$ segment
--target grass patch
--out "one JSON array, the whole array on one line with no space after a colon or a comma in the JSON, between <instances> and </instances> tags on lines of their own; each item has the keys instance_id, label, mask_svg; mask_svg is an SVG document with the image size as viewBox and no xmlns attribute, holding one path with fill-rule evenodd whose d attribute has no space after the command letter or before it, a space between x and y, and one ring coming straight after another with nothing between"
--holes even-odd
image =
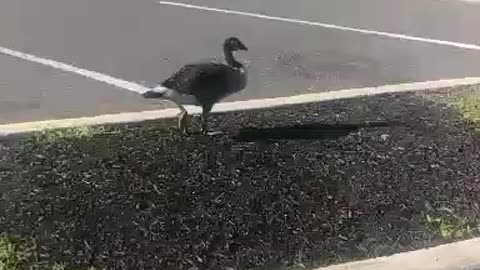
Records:
<instances>
[{"instance_id":1,"label":"grass patch","mask_svg":"<svg viewBox=\"0 0 480 270\"><path fill-rule=\"evenodd\" d=\"M442 237L447 238L460 238L471 237L478 234L480 231L480 226L478 221L476 218L464 217L458 216L449 210L444 212L444 214L431 215L427 214L425 222L425 228L430 231Z\"/></svg>"},{"instance_id":2,"label":"grass patch","mask_svg":"<svg viewBox=\"0 0 480 270\"><path fill-rule=\"evenodd\" d=\"M0 270L23 270L27 269L36 270L99 270L92 266L82 267L67 267L66 263L48 262L39 262L36 243L33 241L27 241L18 237L9 236L5 234L0 234Z\"/></svg>"},{"instance_id":3,"label":"grass patch","mask_svg":"<svg viewBox=\"0 0 480 270\"><path fill-rule=\"evenodd\" d=\"M447 88L428 91L422 92L418 94L426 99L437 103L438 104L444 104L452 108L463 116L468 121L476 125L480 125L480 86L468 86L460 87L456 89Z\"/></svg>"},{"instance_id":4,"label":"grass patch","mask_svg":"<svg viewBox=\"0 0 480 270\"><path fill-rule=\"evenodd\" d=\"M0 237L0 270L23 270L27 269L46 270L66 270L68 269L65 264L52 262L47 262L39 263L36 243L33 241L27 241L18 237L9 236L3 233ZM83 270L96 270L93 268L83 268ZM82 270L78 268L74 270Z\"/></svg>"},{"instance_id":5,"label":"grass patch","mask_svg":"<svg viewBox=\"0 0 480 270\"><path fill-rule=\"evenodd\" d=\"M78 126L80 127L75 127L63 129L47 129L37 132L33 135L33 139L40 143L53 143L57 141L63 140L74 139L87 139L97 134L100 134L104 132L104 127L100 126Z\"/></svg>"},{"instance_id":6,"label":"grass patch","mask_svg":"<svg viewBox=\"0 0 480 270\"><path fill-rule=\"evenodd\" d=\"M456 102L456 106L466 119L476 124L480 124L480 95L471 94L464 96L460 97L458 101Z\"/></svg>"},{"instance_id":7,"label":"grass patch","mask_svg":"<svg viewBox=\"0 0 480 270\"><path fill-rule=\"evenodd\" d=\"M20 238L16 237L9 236L3 233L0 237L0 270L20 270L27 269L31 266L35 265L36 254L35 251L35 245L31 242L25 241Z\"/></svg>"},{"instance_id":8,"label":"grass patch","mask_svg":"<svg viewBox=\"0 0 480 270\"><path fill-rule=\"evenodd\" d=\"M0 270L14 270L21 269L23 259L23 253L21 250L20 246L17 241L4 235L0 236Z\"/></svg>"}]
</instances>

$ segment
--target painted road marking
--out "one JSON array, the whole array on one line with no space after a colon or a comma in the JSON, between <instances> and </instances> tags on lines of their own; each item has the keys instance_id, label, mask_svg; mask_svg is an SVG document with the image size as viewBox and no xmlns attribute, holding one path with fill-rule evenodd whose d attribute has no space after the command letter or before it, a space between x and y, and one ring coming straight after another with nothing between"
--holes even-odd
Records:
<instances>
[{"instance_id":1,"label":"painted road marking","mask_svg":"<svg viewBox=\"0 0 480 270\"><path fill-rule=\"evenodd\" d=\"M255 13L238 11L200 6L175 2L163 1L157 2L162 5L186 8L191 9L207 11L251 17L275 21L279 21L320 27L330 29L354 32L369 35L373 35L405 40L422 42L427 43L447 46L465 49L476 50L480 50L480 45L433 39L394 33L357 28L337 25L318 22L294 19L282 17L271 16Z\"/></svg>"},{"instance_id":2,"label":"painted road marking","mask_svg":"<svg viewBox=\"0 0 480 270\"><path fill-rule=\"evenodd\" d=\"M73 73L87 78L105 83L124 89L140 93L146 92L149 88L138 84L97 72L88 70L57 61L39 57L29 54L18 51L12 50L4 47L0 47L0 53L6 55L14 57L20 59L40 64L56 69L67 72Z\"/></svg>"},{"instance_id":3,"label":"painted road marking","mask_svg":"<svg viewBox=\"0 0 480 270\"><path fill-rule=\"evenodd\" d=\"M473 77L469 78L462 78L400 84L375 87L358 88L299 95L292 96L229 102L224 102L216 104L212 111L217 113L261 109L273 108L281 106L304 104L331 100L352 98L364 96L384 94L427 90L432 89L480 84L480 77ZM139 112L130 112L115 114L99 115L99 116L29 122L6 124L0 126L0 135L6 135L37 131L46 129L65 128L80 126L86 126L106 124L131 123L150 120L170 118L175 117L180 111L176 108L169 108L160 110ZM193 106L185 106L190 113L197 114L201 113L201 108Z\"/></svg>"}]
</instances>

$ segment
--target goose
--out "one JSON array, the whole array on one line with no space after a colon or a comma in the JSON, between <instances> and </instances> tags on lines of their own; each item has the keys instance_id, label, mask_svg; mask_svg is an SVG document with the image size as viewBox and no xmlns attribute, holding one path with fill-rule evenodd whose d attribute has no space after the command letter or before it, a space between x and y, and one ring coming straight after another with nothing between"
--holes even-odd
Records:
<instances>
[{"instance_id":1,"label":"goose","mask_svg":"<svg viewBox=\"0 0 480 270\"><path fill-rule=\"evenodd\" d=\"M184 66L174 74L152 89L143 93L142 96L147 99L158 98L168 100L174 102L181 111L178 116L178 128L182 133L186 133L186 128L188 121L188 113L183 105L193 105L202 107L202 123L201 134L208 134L208 117L214 105L222 99L245 88L247 81L247 71L243 64L237 61L232 54L236 51L248 51L248 48L236 37L230 37L225 40L223 44L224 55L226 64L210 62L205 62L190 64Z\"/></svg>"}]
</instances>

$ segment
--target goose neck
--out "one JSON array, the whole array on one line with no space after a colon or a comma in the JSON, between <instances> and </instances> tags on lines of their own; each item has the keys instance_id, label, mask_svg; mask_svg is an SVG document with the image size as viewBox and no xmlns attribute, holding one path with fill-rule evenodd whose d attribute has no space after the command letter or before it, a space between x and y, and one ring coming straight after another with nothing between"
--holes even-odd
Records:
<instances>
[{"instance_id":1,"label":"goose neck","mask_svg":"<svg viewBox=\"0 0 480 270\"><path fill-rule=\"evenodd\" d=\"M235 59L234 54L233 56L233 51L227 47L224 47L225 61L226 59L227 64L233 67L238 68L243 68L243 65Z\"/></svg>"}]
</instances>

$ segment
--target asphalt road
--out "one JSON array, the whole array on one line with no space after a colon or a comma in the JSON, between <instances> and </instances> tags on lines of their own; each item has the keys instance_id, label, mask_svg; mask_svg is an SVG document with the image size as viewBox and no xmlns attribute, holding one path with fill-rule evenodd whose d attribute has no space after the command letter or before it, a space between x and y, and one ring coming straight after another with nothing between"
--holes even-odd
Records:
<instances>
[{"instance_id":1,"label":"asphalt road","mask_svg":"<svg viewBox=\"0 0 480 270\"><path fill-rule=\"evenodd\" d=\"M300 93L471 76L480 76L480 51L377 36L369 36L357 33L305 25L161 5L155 0L41 0L0 0L0 46L73 65L127 80L150 85L162 80L184 64L194 61L221 57L221 43L226 37L237 36L248 45L249 51L239 56L248 63L250 78L248 89L228 100L239 100L292 95ZM292 18L457 42L480 44L480 32L476 29L480 22L480 6L457 1L333 0L271 0L257 1L197 0L184 3ZM169 105L160 105L142 99L134 93L85 78L0 54L0 123L95 115L109 113L155 109Z\"/></svg>"}]
</instances>

